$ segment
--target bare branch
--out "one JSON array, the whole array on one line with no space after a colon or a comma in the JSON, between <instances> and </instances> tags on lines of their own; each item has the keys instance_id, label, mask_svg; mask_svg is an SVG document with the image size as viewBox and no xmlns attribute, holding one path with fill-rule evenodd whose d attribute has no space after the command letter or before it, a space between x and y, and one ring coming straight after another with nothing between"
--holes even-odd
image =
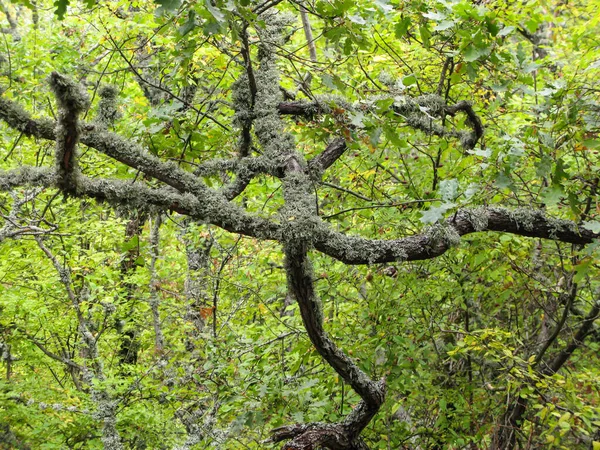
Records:
<instances>
[{"instance_id":1,"label":"bare branch","mask_svg":"<svg viewBox=\"0 0 600 450\"><path fill-rule=\"evenodd\" d=\"M594 323L600 316L600 300L596 300L593 305L588 314L583 321L581 325L567 346L563 350L556 354L552 360L548 362L542 370L542 373L546 375L551 375L557 372L577 349L583 344L585 338L592 332Z\"/></svg>"}]
</instances>

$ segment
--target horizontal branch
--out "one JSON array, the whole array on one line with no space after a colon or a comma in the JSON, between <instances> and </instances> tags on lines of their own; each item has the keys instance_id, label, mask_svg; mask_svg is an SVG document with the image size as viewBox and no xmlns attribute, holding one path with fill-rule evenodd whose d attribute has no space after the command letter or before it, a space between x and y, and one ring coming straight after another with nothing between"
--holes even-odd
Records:
<instances>
[{"instance_id":1,"label":"horizontal branch","mask_svg":"<svg viewBox=\"0 0 600 450\"><path fill-rule=\"evenodd\" d=\"M523 209L512 210L495 207L458 211L442 225L437 225L420 234L397 239L375 240L336 232L326 222L318 221L312 236L312 244L315 249L331 257L348 264L371 264L432 259L441 255L459 242L461 236L484 231L505 232L522 236L550 239L566 243L585 245L590 243L600 235L578 227L574 222L550 217L539 211ZM135 208L154 207L167 211L174 211L220 227L228 231L259 239L282 241L282 225L269 219L249 214L242 208L209 191L202 197L181 193L169 188L152 189L141 183L134 183L118 180L98 180L81 176L78 185L78 195L87 196L116 205L127 205ZM0 171L0 190L6 190L25 185L48 187L56 187L57 176L52 169L23 167L12 171Z\"/></svg>"},{"instance_id":2,"label":"horizontal branch","mask_svg":"<svg viewBox=\"0 0 600 450\"><path fill-rule=\"evenodd\" d=\"M166 211L174 211L201 221L213 224L231 232L261 239L279 240L281 232L279 225L264 218L251 215L239 206L233 203L223 200L221 196L209 192L204 196L199 198L191 194L182 194L170 187L156 188L151 188L142 183L122 180L100 179L91 178L80 175L78 179L76 196L90 197L100 201L104 201L115 206L124 206L143 209L154 208ZM19 186L27 185L54 188L58 187L58 177L53 169L24 166L10 171L0 171L0 190L9 190Z\"/></svg>"},{"instance_id":3,"label":"horizontal branch","mask_svg":"<svg viewBox=\"0 0 600 450\"><path fill-rule=\"evenodd\" d=\"M477 143L484 133L484 128L481 120L474 110L471 103L467 101L461 101L453 105L447 105L442 97L435 95L424 95L415 98L405 97L403 101L395 101L390 110L405 118L407 126L439 137L450 137L459 139L463 147L467 150L474 148ZM310 119L319 114L328 114L332 111L326 104L318 102L296 101L292 102L283 102L278 104L278 112L283 115L303 116ZM445 115L453 116L458 112L464 113L467 117L466 123L471 128L471 132L448 129L441 125L433 123L433 118L441 118ZM347 104L346 108L354 109Z\"/></svg>"},{"instance_id":4,"label":"horizontal branch","mask_svg":"<svg viewBox=\"0 0 600 450\"><path fill-rule=\"evenodd\" d=\"M393 240L375 240L354 236L350 236L327 229L317 235L313 246L319 251L348 264L364 264L387 263L395 261L410 261L431 259L439 256L458 243L461 237L472 233L489 231L502 232L523 236L549 239L566 243L585 245L590 243L600 235L578 227L574 222L550 217L540 211L525 209L510 210L505 208L492 207L458 211L443 224L434 226L424 233Z\"/></svg>"},{"instance_id":5,"label":"horizontal branch","mask_svg":"<svg viewBox=\"0 0 600 450\"><path fill-rule=\"evenodd\" d=\"M220 192L209 189L200 178L180 168L176 163L163 161L134 142L92 124L82 124L79 140L82 144L97 150L114 159L178 190L182 193L190 192L198 197L213 196L220 197L219 202L228 202L255 174L266 173L281 177L283 173L283 168L273 167L271 163L263 158L244 158L237 160L215 160L202 165L198 170L197 175L206 176L222 170L235 170L243 181L238 187L230 188ZM34 119L17 103L0 96L0 120L4 121L12 128L22 132L25 136L57 141L57 127L55 122L45 119ZM345 151L346 145L342 139L336 139L319 155L309 162L309 167L322 171L332 165ZM71 162L73 153L73 148L65 152ZM69 140L74 146L75 138ZM63 157L59 163L65 162ZM65 140L62 136L59 141Z\"/></svg>"}]
</instances>

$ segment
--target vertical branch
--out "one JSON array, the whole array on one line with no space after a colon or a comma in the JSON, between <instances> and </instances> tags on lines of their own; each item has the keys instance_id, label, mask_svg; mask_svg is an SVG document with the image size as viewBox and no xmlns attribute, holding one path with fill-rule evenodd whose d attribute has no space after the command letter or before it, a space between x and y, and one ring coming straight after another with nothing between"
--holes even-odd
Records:
<instances>
[{"instance_id":1,"label":"vertical branch","mask_svg":"<svg viewBox=\"0 0 600 450\"><path fill-rule=\"evenodd\" d=\"M101 99L98 105L98 110L96 115L95 122L99 126L107 128L114 125L115 121L119 119L121 115L118 109L117 102L118 90L116 86L106 85L100 88L98 92Z\"/></svg>"},{"instance_id":2,"label":"vertical branch","mask_svg":"<svg viewBox=\"0 0 600 450\"><path fill-rule=\"evenodd\" d=\"M441 96L444 86L446 79L446 75L448 71L448 70L453 62L453 58L450 56L448 56L445 61L441 72L436 93L439 96Z\"/></svg>"},{"instance_id":3,"label":"vertical branch","mask_svg":"<svg viewBox=\"0 0 600 450\"><path fill-rule=\"evenodd\" d=\"M137 266L136 263L140 255L139 244L139 239L143 225L147 219L146 213L140 212L133 212L126 226L125 237L128 248L121 263L121 269L122 278L127 279L135 270ZM119 326L118 328L123 337L120 343L119 358L122 364L135 364L137 361L138 345L136 329L126 323L130 315L128 312L122 319L118 321ZM126 303L131 304L136 291L136 284L126 281L124 284ZM133 239L137 239L137 245L135 240Z\"/></svg>"},{"instance_id":4,"label":"vertical branch","mask_svg":"<svg viewBox=\"0 0 600 450\"><path fill-rule=\"evenodd\" d=\"M184 288L187 304L185 318L193 324L194 330L191 334L191 339L187 345L191 348L195 347L194 341L204 329L208 298L206 282L209 265L209 256L213 241L212 236L202 238L201 233L192 233L192 222L186 220L184 226L184 234L182 238L185 247L187 263L187 270ZM198 237L199 242L195 241Z\"/></svg>"},{"instance_id":5,"label":"vertical branch","mask_svg":"<svg viewBox=\"0 0 600 450\"><path fill-rule=\"evenodd\" d=\"M37 244L51 262L58 274L61 283L64 287L71 304L77 315L79 336L84 345L85 350L84 355L86 362L82 368L84 381L89 385L92 399L96 406L96 412L94 416L103 423L101 439L106 450L123 450L120 435L116 427L116 417L118 401L114 401L105 387L97 387L96 383L106 381L102 362L99 357L97 341L90 329L90 322L84 318L81 308L81 302L86 299L80 297L74 288L69 268L62 265L51 251L44 243L41 237L35 236Z\"/></svg>"},{"instance_id":6,"label":"vertical branch","mask_svg":"<svg viewBox=\"0 0 600 450\"><path fill-rule=\"evenodd\" d=\"M250 91L250 102L251 106L254 106L257 93L257 85L256 80L254 74L249 43L248 34L248 24L246 23L243 28L240 36L242 43L242 49L241 51L248 79L248 83Z\"/></svg>"},{"instance_id":7,"label":"vertical branch","mask_svg":"<svg viewBox=\"0 0 600 450\"><path fill-rule=\"evenodd\" d=\"M253 68L248 36L248 23L244 24L240 37L242 45L241 52L243 57L246 74L246 77L241 77L236 84L236 88L238 92L234 91L234 104L237 118L241 125L241 133L239 145L239 154L241 158L249 155L252 143L251 131L253 120L253 111L256 99L257 91L257 86Z\"/></svg>"},{"instance_id":8,"label":"vertical branch","mask_svg":"<svg viewBox=\"0 0 600 450\"><path fill-rule=\"evenodd\" d=\"M159 282L156 270L156 265L159 255L160 227L162 222L160 214L157 214L151 223L150 246L151 255L150 268L150 296L149 303L152 314L152 319L155 336L155 349L157 353L162 353L164 346L164 337L162 331L160 319L159 306L160 302L158 292L158 286Z\"/></svg>"},{"instance_id":9,"label":"vertical branch","mask_svg":"<svg viewBox=\"0 0 600 450\"><path fill-rule=\"evenodd\" d=\"M374 382L332 341L324 330L321 303L314 289L312 268L308 253L318 220L307 162L297 150L293 138L286 131L277 111L280 99L279 79L274 48L280 42L283 29L286 25L285 18L270 15L264 18L267 25L261 36L261 46L259 50L260 66L257 72L257 78L260 82L255 108L257 115L255 131L265 155L283 170L284 207L280 211L285 228L282 233L289 290L297 300L305 329L316 350L335 371L359 394L362 400L342 423L332 424L317 423L284 427L274 430L272 438L275 442L287 439L293 439L282 448L307 450L319 447L335 449L361 450L367 448L359 434L377 413L385 397L385 382Z\"/></svg>"},{"instance_id":10,"label":"vertical branch","mask_svg":"<svg viewBox=\"0 0 600 450\"><path fill-rule=\"evenodd\" d=\"M300 5L300 11L301 19L310 57L310 59L313 63L317 63L317 53L312 31L310 20L308 13L308 11L302 3ZM308 89L312 80L312 74L309 72L307 72L304 82Z\"/></svg>"},{"instance_id":11,"label":"vertical branch","mask_svg":"<svg viewBox=\"0 0 600 450\"><path fill-rule=\"evenodd\" d=\"M57 72L53 72L49 78L50 86L57 100L59 111L56 129L56 161L58 180L58 187L66 194L75 194L77 187L77 179L79 172L76 154L76 148L79 137L79 115L89 107L90 100L83 87Z\"/></svg>"}]
</instances>

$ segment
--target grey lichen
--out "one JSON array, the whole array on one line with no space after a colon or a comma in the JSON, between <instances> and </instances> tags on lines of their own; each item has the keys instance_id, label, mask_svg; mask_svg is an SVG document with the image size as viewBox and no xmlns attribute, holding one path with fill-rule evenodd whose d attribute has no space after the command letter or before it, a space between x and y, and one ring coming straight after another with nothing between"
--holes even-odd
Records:
<instances>
[{"instance_id":1,"label":"grey lichen","mask_svg":"<svg viewBox=\"0 0 600 450\"><path fill-rule=\"evenodd\" d=\"M62 108L70 114L75 114L77 115L85 111L90 106L90 99L88 93L82 85L59 73L53 72L48 79L50 87L56 97L60 108Z\"/></svg>"},{"instance_id":2,"label":"grey lichen","mask_svg":"<svg viewBox=\"0 0 600 450\"><path fill-rule=\"evenodd\" d=\"M459 141L460 141L462 147L466 150L470 150L474 148L477 142L477 137L475 133L471 132L461 131L462 132L458 132Z\"/></svg>"},{"instance_id":3,"label":"grey lichen","mask_svg":"<svg viewBox=\"0 0 600 450\"><path fill-rule=\"evenodd\" d=\"M47 119L40 119L34 120L29 113L24 110L20 105L12 101L6 99L0 95L0 118L7 123L10 127L22 132L27 136L38 136L50 139L54 137L55 122Z\"/></svg>"},{"instance_id":4,"label":"grey lichen","mask_svg":"<svg viewBox=\"0 0 600 450\"><path fill-rule=\"evenodd\" d=\"M454 247L459 245L461 241L461 237L457 231L453 226L446 224L442 224L438 223L430 227L426 232L427 236L429 237L430 245L433 247L441 244L448 247Z\"/></svg>"},{"instance_id":5,"label":"grey lichen","mask_svg":"<svg viewBox=\"0 0 600 450\"><path fill-rule=\"evenodd\" d=\"M97 91L101 99L98 105L98 109L95 121L100 127L108 127L113 125L121 116L118 108L117 101L119 91L117 87L112 85L104 85Z\"/></svg>"},{"instance_id":6,"label":"grey lichen","mask_svg":"<svg viewBox=\"0 0 600 450\"><path fill-rule=\"evenodd\" d=\"M474 230L478 232L486 229L488 225L488 213L486 208L482 207L476 207L478 208L469 209L464 211L468 221L470 222Z\"/></svg>"},{"instance_id":7,"label":"grey lichen","mask_svg":"<svg viewBox=\"0 0 600 450\"><path fill-rule=\"evenodd\" d=\"M35 186L49 187L54 185L57 178L55 172L49 168L24 166L17 169L9 171L0 171L0 190L6 191L16 187L24 186L28 185Z\"/></svg>"},{"instance_id":8,"label":"grey lichen","mask_svg":"<svg viewBox=\"0 0 600 450\"><path fill-rule=\"evenodd\" d=\"M529 208L518 208L509 211L509 216L512 221L514 221L519 228L522 228L527 231L533 231L534 227L534 223L536 219L540 217L541 212L537 210Z\"/></svg>"},{"instance_id":9,"label":"grey lichen","mask_svg":"<svg viewBox=\"0 0 600 450\"><path fill-rule=\"evenodd\" d=\"M319 107L321 112L328 114L335 110L353 111L355 108L346 98L338 95L328 93L320 95L315 98L315 106Z\"/></svg>"},{"instance_id":10,"label":"grey lichen","mask_svg":"<svg viewBox=\"0 0 600 450\"><path fill-rule=\"evenodd\" d=\"M234 124L238 127L241 128L247 125L249 121L251 121L253 117L252 106L252 97L247 73L242 73L232 85L232 101L235 113L233 120Z\"/></svg>"},{"instance_id":11,"label":"grey lichen","mask_svg":"<svg viewBox=\"0 0 600 450\"><path fill-rule=\"evenodd\" d=\"M373 240L357 236L348 236L344 234L333 231L325 227L318 229L317 239L322 242L326 242L329 249L339 256L341 260L356 261L366 261L367 264L372 264L382 259L386 259L386 255L391 255L397 261L405 261L408 257L408 253L409 249L406 242L399 240L385 241L387 240Z\"/></svg>"},{"instance_id":12,"label":"grey lichen","mask_svg":"<svg viewBox=\"0 0 600 450\"><path fill-rule=\"evenodd\" d=\"M284 192L285 206L280 210L283 239L286 243L293 244L296 242L312 242L322 224L316 213L316 206L313 198L310 193L311 185L311 180L307 174L300 172L292 172L287 174L284 180Z\"/></svg>"},{"instance_id":13,"label":"grey lichen","mask_svg":"<svg viewBox=\"0 0 600 450\"><path fill-rule=\"evenodd\" d=\"M572 221L567 220L558 218L546 217L548 225L549 231L549 237L553 239L558 239L560 233L568 232L573 233L578 233L576 224Z\"/></svg>"},{"instance_id":14,"label":"grey lichen","mask_svg":"<svg viewBox=\"0 0 600 450\"><path fill-rule=\"evenodd\" d=\"M54 93L59 107L58 121L56 127L56 166L59 187L67 194L73 194L76 190L79 172L76 152L76 148L80 133L78 119L80 114L88 108L90 103L89 97L83 86L54 71L49 78L50 87Z\"/></svg>"}]
</instances>

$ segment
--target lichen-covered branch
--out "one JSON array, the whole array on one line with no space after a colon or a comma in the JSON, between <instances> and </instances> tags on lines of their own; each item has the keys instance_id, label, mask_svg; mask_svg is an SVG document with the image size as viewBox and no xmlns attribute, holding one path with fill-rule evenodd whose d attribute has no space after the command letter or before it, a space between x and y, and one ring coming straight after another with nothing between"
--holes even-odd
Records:
<instances>
[{"instance_id":1,"label":"lichen-covered branch","mask_svg":"<svg viewBox=\"0 0 600 450\"><path fill-rule=\"evenodd\" d=\"M55 95L58 105L58 118L56 128L56 164L58 179L58 187L64 192L71 195L75 194L77 185L77 178L79 174L78 163L76 153L77 144L79 139L79 115L89 107L90 100L83 87L63 75L53 72L49 78L50 87Z\"/></svg>"},{"instance_id":2,"label":"lichen-covered branch","mask_svg":"<svg viewBox=\"0 0 600 450\"><path fill-rule=\"evenodd\" d=\"M187 302L185 318L193 324L194 329L191 333L191 338L188 342L190 348L195 346L195 340L202 331L205 325L205 321L202 315L202 308L207 307L208 301L207 289L208 285L208 278L210 262L210 253L213 243L212 235L198 239L193 232L197 230L191 221L185 220L183 225L184 229L182 240L185 246L187 265L186 277L184 289Z\"/></svg>"},{"instance_id":3,"label":"lichen-covered branch","mask_svg":"<svg viewBox=\"0 0 600 450\"><path fill-rule=\"evenodd\" d=\"M354 236L350 236L328 229L317 235L314 241L314 248L347 264L362 264L385 263L396 261L408 261L432 259L441 255L460 241L460 237L471 233L488 231L505 232L522 236L550 239L566 243L584 245L589 244L600 235L579 227L572 221L553 218L538 210L524 209L510 209L495 207L458 210L443 224L434 226L424 233L398 239L386 240L373 240Z\"/></svg>"},{"instance_id":4,"label":"lichen-covered branch","mask_svg":"<svg viewBox=\"0 0 600 450\"><path fill-rule=\"evenodd\" d=\"M182 194L170 188L151 188L139 182L132 183L124 180L96 179L80 176L77 193L81 196L86 196L118 206L124 206L143 209L153 208L165 211L173 211L190 216L198 220L213 224L231 232L262 239L280 240L280 228L279 224L264 218L248 214L239 206L223 200L218 196L207 196L199 198L191 194ZM11 171L0 171L0 190L8 190L18 186L26 185L48 187L56 187L57 177L53 169L24 166Z\"/></svg>"},{"instance_id":5,"label":"lichen-covered branch","mask_svg":"<svg viewBox=\"0 0 600 450\"><path fill-rule=\"evenodd\" d=\"M297 300L304 326L311 341L320 355L362 398L360 403L344 422L336 424L313 424L280 428L274 431L273 440L291 439L282 448L288 450L308 450L320 447L342 450L356 450L366 448L359 435L378 411L385 398L384 382L374 382L342 351L335 344L324 330L321 303L314 289L312 270L308 255L312 240L320 227L326 225L318 219L314 203L308 166L302 155L297 152L293 138L285 130L277 109L279 97L279 78L273 46L281 36L281 30L285 25L285 18L274 15L265 17L266 27L261 36L261 46L259 50L261 64L256 73L258 85L255 109L257 116L255 123L256 135L265 155L283 169L283 188L285 205L280 212L282 219L281 239L286 259L286 270L289 290ZM322 169L337 157L324 157L316 165ZM346 145L339 145L329 152L335 155L341 154Z\"/></svg>"},{"instance_id":6,"label":"lichen-covered branch","mask_svg":"<svg viewBox=\"0 0 600 450\"><path fill-rule=\"evenodd\" d=\"M317 250L347 264L371 264L432 259L441 255L459 242L461 236L486 231L505 232L522 236L550 239L562 242L583 245L589 244L600 235L579 227L572 221L553 218L540 211L525 209L512 210L498 207L458 210L442 225L437 225L423 233L398 239L378 240L349 235L334 230L314 215L311 219L311 225L306 234L310 235L312 246ZM133 208L155 207L165 211L174 211L220 227L228 231L255 238L281 241L286 231L281 223L248 214L240 207L217 197L199 198L190 194L183 194L168 188L152 189L138 182L134 183L117 180L92 179L81 176L78 190L78 195L87 196L116 205L127 205ZM0 172L0 190L6 190L25 185L55 187L57 177L51 169L22 167L12 171ZM310 185L310 178L303 179L299 184Z\"/></svg>"},{"instance_id":7,"label":"lichen-covered branch","mask_svg":"<svg viewBox=\"0 0 600 450\"><path fill-rule=\"evenodd\" d=\"M407 97L397 96L390 110L404 118L407 125L431 135L454 138L458 139L465 150L473 149L484 133L484 128L481 120L474 110L471 103L467 101L461 101L453 105L447 105L443 98L437 95L432 94L415 97ZM277 107L280 114L287 115L301 116L311 118L319 114L331 114L331 109L326 102L317 100L312 102L306 101L280 102ZM466 123L472 131L466 131L446 128L434 121L446 115L453 116L462 111L467 117ZM356 106L344 105L351 110L356 109ZM360 110L368 109L368 103Z\"/></svg>"},{"instance_id":8,"label":"lichen-covered branch","mask_svg":"<svg viewBox=\"0 0 600 450\"><path fill-rule=\"evenodd\" d=\"M97 112L94 123L101 127L107 128L113 125L121 116L120 112L119 112L117 103L118 91L117 87L112 85L104 85L97 91L101 99L99 103Z\"/></svg>"},{"instance_id":9,"label":"lichen-covered branch","mask_svg":"<svg viewBox=\"0 0 600 450\"><path fill-rule=\"evenodd\" d=\"M79 138L80 142L103 153L108 156L130 167L138 170L182 192L191 192L201 197L210 190L199 178L180 168L175 162L165 162L156 157L134 142L123 138L117 134L105 130L92 124L82 124ZM54 130L55 126L51 121L34 119L16 103L0 96L0 119L6 122L10 127L23 132L28 136L60 141L64 140L66 145L74 145L73 139L69 139ZM66 166L65 170L74 167L70 162L73 155L67 147L61 155L60 163ZM69 100L65 96L79 89L79 85L70 86L62 96L68 104ZM79 104L80 109L83 104ZM212 191L216 195L220 195Z\"/></svg>"}]
</instances>

